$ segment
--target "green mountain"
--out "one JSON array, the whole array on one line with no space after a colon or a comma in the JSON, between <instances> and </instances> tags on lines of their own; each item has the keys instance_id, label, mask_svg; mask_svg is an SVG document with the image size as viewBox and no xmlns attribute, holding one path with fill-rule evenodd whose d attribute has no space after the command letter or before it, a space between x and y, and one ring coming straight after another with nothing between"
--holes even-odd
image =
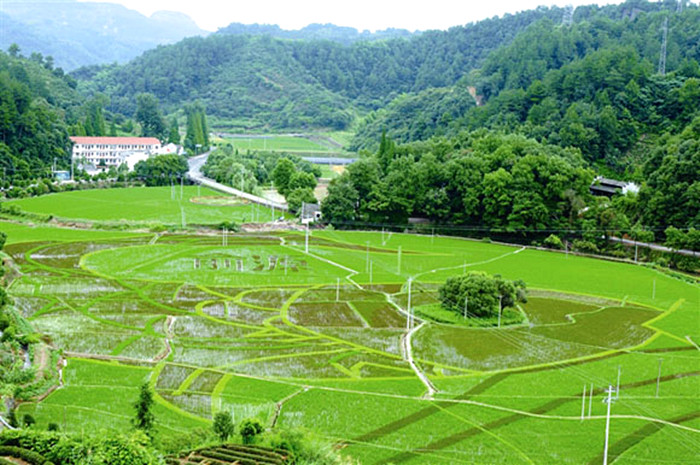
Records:
<instances>
[{"instance_id":1,"label":"green mountain","mask_svg":"<svg viewBox=\"0 0 700 465\"><path fill-rule=\"evenodd\" d=\"M87 3L74 0L50 0L30 1L6 0L0 3L0 20L3 32L0 36L0 48L5 50L15 42L26 56L35 53L53 57L57 66L70 70L83 66L103 63L126 62L159 45L174 43L186 37L206 34L185 14L170 12L157 12L149 18L118 4L104 3Z\"/></svg>"},{"instance_id":2,"label":"green mountain","mask_svg":"<svg viewBox=\"0 0 700 465\"><path fill-rule=\"evenodd\" d=\"M362 41L347 45L331 41L283 40L262 36L216 34L206 38L190 38L174 45L157 47L125 65L77 70L73 75L81 81L81 88L85 93L102 92L111 97L110 110L132 115L136 95L143 92L155 94L167 112L177 111L186 103L198 100L204 104L209 115L230 121L229 127L262 129L347 128L353 120L356 111L363 112L383 106L402 93L452 85L479 66L490 52L509 42L530 24L543 18L561 16L561 10L545 8L442 31L431 31L412 38L368 42Z\"/></svg>"},{"instance_id":3,"label":"green mountain","mask_svg":"<svg viewBox=\"0 0 700 465\"><path fill-rule=\"evenodd\" d=\"M621 170L633 160L624 160L640 140L654 134L682 130L698 112L700 67L700 49L696 41L700 34L700 8L690 5L680 14L674 4L633 1L615 7L578 9L571 27L566 27L547 19L538 21L519 34L511 43L491 53L479 71L468 78L484 104L444 119L434 111L436 101L425 99L424 105L408 107L394 102L364 120L352 144L357 148L376 148L382 130L398 142L424 140L436 134L455 135L460 131L483 128L519 133L543 142L578 148L590 162L602 161L610 167ZM668 24L666 74L658 72L665 20ZM421 131L413 130L418 119L433 122ZM403 101L420 99L419 95L402 97ZM459 86L449 88L460 93Z\"/></svg>"}]
</instances>

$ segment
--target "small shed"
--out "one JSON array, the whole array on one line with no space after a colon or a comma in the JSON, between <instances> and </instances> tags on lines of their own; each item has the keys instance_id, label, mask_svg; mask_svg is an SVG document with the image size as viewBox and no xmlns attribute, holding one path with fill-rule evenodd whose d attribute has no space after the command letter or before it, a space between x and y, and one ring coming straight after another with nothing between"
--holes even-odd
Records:
<instances>
[{"instance_id":1,"label":"small shed","mask_svg":"<svg viewBox=\"0 0 700 465\"><path fill-rule=\"evenodd\" d=\"M611 197L616 194L620 193L635 192L639 192L639 187L635 184L631 182L615 180L600 176L595 178L590 187L590 191L592 195Z\"/></svg>"},{"instance_id":2,"label":"small shed","mask_svg":"<svg viewBox=\"0 0 700 465\"><path fill-rule=\"evenodd\" d=\"M320 220L322 217L320 205L316 203L302 203L301 216L300 216L302 224L306 224L313 223Z\"/></svg>"}]
</instances>

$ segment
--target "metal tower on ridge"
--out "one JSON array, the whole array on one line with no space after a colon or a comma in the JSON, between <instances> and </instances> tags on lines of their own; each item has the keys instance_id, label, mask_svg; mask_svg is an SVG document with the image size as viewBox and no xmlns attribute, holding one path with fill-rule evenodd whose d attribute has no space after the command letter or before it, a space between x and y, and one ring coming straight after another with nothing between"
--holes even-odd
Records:
<instances>
[{"instance_id":1,"label":"metal tower on ridge","mask_svg":"<svg viewBox=\"0 0 700 465\"><path fill-rule=\"evenodd\" d=\"M662 32L663 32L662 44L661 49L659 63L658 71L663 77L666 73L666 62L667 52L668 30L668 16L664 21Z\"/></svg>"},{"instance_id":2,"label":"metal tower on ridge","mask_svg":"<svg viewBox=\"0 0 700 465\"><path fill-rule=\"evenodd\" d=\"M572 25L573 21L574 9L573 5L569 4L564 8L564 12L562 21L562 25L568 27Z\"/></svg>"}]
</instances>

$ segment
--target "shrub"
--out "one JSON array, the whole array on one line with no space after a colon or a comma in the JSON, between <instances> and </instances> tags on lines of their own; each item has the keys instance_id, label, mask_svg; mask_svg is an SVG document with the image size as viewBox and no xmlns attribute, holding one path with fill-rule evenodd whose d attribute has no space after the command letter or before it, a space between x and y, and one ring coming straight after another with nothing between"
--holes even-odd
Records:
<instances>
[{"instance_id":1,"label":"shrub","mask_svg":"<svg viewBox=\"0 0 700 465\"><path fill-rule=\"evenodd\" d=\"M599 249L596 244L590 241L580 240L573 240L573 248L578 251L586 253L599 253Z\"/></svg>"},{"instance_id":2,"label":"shrub","mask_svg":"<svg viewBox=\"0 0 700 465\"><path fill-rule=\"evenodd\" d=\"M219 412L214 415L213 429L215 434L219 437L222 442L227 440L231 436L232 436L235 430L231 414L228 412Z\"/></svg>"},{"instance_id":3,"label":"shrub","mask_svg":"<svg viewBox=\"0 0 700 465\"><path fill-rule=\"evenodd\" d=\"M560 250L564 248L564 245L562 241L558 236L554 234L550 234L544 241L544 245L549 248L556 249Z\"/></svg>"},{"instance_id":4,"label":"shrub","mask_svg":"<svg viewBox=\"0 0 700 465\"><path fill-rule=\"evenodd\" d=\"M36 424L36 420L34 418L31 414L25 414L23 417L23 423L24 427L29 428Z\"/></svg>"},{"instance_id":5,"label":"shrub","mask_svg":"<svg viewBox=\"0 0 700 465\"><path fill-rule=\"evenodd\" d=\"M264 428L260 421L256 419L244 419L239 426L239 432L243 440L244 444L250 444L254 443L256 436L257 436L264 431Z\"/></svg>"}]
</instances>

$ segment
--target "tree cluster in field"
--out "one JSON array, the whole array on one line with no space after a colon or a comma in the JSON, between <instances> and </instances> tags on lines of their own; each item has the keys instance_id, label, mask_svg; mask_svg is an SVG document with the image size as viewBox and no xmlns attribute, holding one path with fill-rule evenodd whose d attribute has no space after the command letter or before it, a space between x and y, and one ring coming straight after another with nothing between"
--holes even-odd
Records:
<instances>
[{"instance_id":1,"label":"tree cluster in field","mask_svg":"<svg viewBox=\"0 0 700 465\"><path fill-rule=\"evenodd\" d=\"M310 203L317 203L313 191L317 184L317 178L321 176L320 169L299 157L292 155L267 152L241 152L227 143L212 153L201 171L207 176L219 182L250 193L257 193L266 186L273 185L281 195L285 197L292 212L296 213L303 202Z\"/></svg>"},{"instance_id":2,"label":"tree cluster in field","mask_svg":"<svg viewBox=\"0 0 700 465\"><path fill-rule=\"evenodd\" d=\"M272 173L273 184L279 193L284 196L291 213L295 214L300 211L304 203L318 203L313 191L317 185L317 177L315 173L297 169L297 167L291 159L285 157L279 159Z\"/></svg>"},{"instance_id":3,"label":"tree cluster in field","mask_svg":"<svg viewBox=\"0 0 700 465\"><path fill-rule=\"evenodd\" d=\"M426 218L437 224L473 226L504 231L573 228L579 223L578 212L590 199L589 186L594 176L577 150L542 144L521 136L503 135L482 131L463 135L451 141L437 140L424 144L397 146L383 136L379 151L349 166L345 173L330 183L327 197L322 204L323 217L335 227L351 227L361 224L406 224L409 217Z\"/></svg>"},{"instance_id":4,"label":"tree cluster in field","mask_svg":"<svg viewBox=\"0 0 700 465\"><path fill-rule=\"evenodd\" d=\"M189 169L189 166L185 157L180 155L172 154L163 154L140 161L134 167L134 171L128 176L143 181L148 186L165 186L182 183Z\"/></svg>"},{"instance_id":5,"label":"tree cluster in field","mask_svg":"<svg viewBox=\"0 0 700 465\"><path fill-rule=\"evenodd\" d=\"M518 303L523 303L527 302L525 283L520 280L514 281L506 280L498 275L492 276L485 273L472 271L464 275L451 277L438 289L438 297L442 307L465 317L487 318L496 317L505 309L514 307Z\"/></svg>"}]
</instances>

